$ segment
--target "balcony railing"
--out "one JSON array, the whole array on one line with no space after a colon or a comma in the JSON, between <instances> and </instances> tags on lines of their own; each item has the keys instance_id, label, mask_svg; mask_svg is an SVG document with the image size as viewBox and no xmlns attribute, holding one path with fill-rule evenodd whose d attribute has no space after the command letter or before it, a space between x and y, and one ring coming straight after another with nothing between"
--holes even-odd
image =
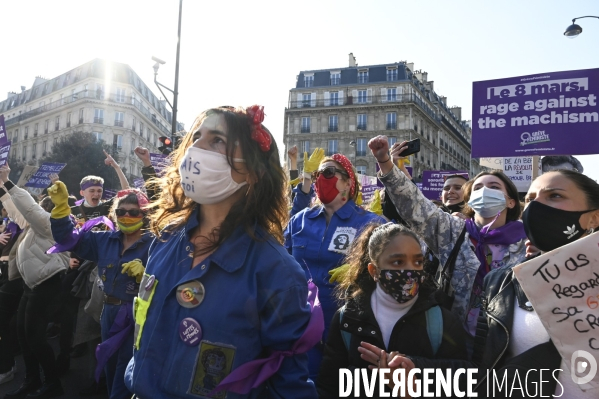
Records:
<instances>
[{"instance_id":1,"label":"balcony railing","mask_svg":"<svg viewBox=\"0 0 599 399\"><path fill-rule=\"evenodd\" d=\"M397 128L397 124L395 123L387 123L386 126L386 130L396 130Z\"/></svg>"},{"instance_id":2,"label":"balcony railing","mask_svg":"<svg viewBox=\"0 0 599 399\"><path fill-rule=\"evenodd\" d=\"M328 130L328 132L337 132L338 130L338 125L329 125Z\"/></svg>"},{"instance_id":3,"label":"balcony railing","mask_svg":"<svg viewBox=\"0 0 599 399\"><path fill-rule=\"evenodd\" d=\"M115 120L114 125L116 126L123 127L124 125L124 121L120 120Z\"/></svg>"},{"instance_id":4,"label":"balcony railing","mask_svg":"<svg viewBox=\"0 0 599 399\"><path fill-rule=\"evenodd\" d=\"M305 127L307 126L302 126L301 129L301 133L310 133L310 128L309 126Z\"/></svg>"},{"instance_id":5,"label":"balcony railing","mask_svg":"<svg viewBox=\"0 0 599 399\"><path fill-rule=\"evenodd\" d=\"M79 124L82 124L83 122L83 118L79 118Z\"/></svg>"},{"instance_id":6,"label":"balcony railing","mask_svg":"<svg viewBox=\"0 0 599 399\"><path fill-rule=\"evenodd\" d=\"M365 156L367 155L367 151L365 150L356 150L356 156Z\"/></svg>"},{"instance_id":7,"label":"balcony railing","mask_svg":"<svg viewBox=\"0 0 599 399\"><path fill-rule=\"evenodd\" d=\"M367 128L366 124L358 124L357 126L357 130L364 130L362 131L368 130L365 128Z\"/></svg>"},{"instance_id":8,"label":"balcony railing","mask_svg":"<svg viewBox=\"0 0 599 399\"><path fill-rule=\"evenodd\" d=\"M94 123L101 124L103 124L103 118L95 117L94 118Z\"/></svg>"}]
</instances>

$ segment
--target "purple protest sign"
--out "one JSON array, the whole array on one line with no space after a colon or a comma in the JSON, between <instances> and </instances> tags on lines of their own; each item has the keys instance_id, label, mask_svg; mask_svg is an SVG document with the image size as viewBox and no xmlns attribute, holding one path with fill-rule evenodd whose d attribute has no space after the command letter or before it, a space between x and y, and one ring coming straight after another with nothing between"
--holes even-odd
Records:
<instances>
[{"instance_id":1,"label":"purple protest sign","mask_svg":"<svg viewBox=\"0 0 599 399\"><path fill-rule=\"evenodd\" d=\"M446 176L454 175L458 174L468 178L468 172L464 171L423 171L422 184L421 190L424 196L429 199L434 200L440 199L442 191Z\"/></svg>"},{"instance_id":2,"label":"purple protest sign","mask_svg":"<svg viewBox=\"0 0 599 399\"><path fill-rule=\"evenodd\" d=\"M112 198L116 195L119 190L111 189L104 188L103 191L102 195L102 199L106 199L105 200Z\"/></svg>"},{"instance_id":3,"label":"purple protest sign","mask_svg":"<svg viewBox=\"0 0 599 399\"><path fill-rule=\"evenodd\" d=\"M7 162L11 146L11 141L7 141L2 144L0 144L0 166L3 166L7 164Z\"/></svg>"},{"instance_id":4,"label":"purple protest sign","mask_svg":"<svg viewBox=\"0 0 599 399\"><path fill-rule=\"evenodd\" d=\"M143 178L135 178L137 179L133 179L133 183L134 187L140 189L140 190L144 188L145 182Z\"/></svg>"},{"instance_id":5,"label":"purple protest sign","mask_svg":"<svg viewBox=\"0 0 599 399\"><path fill-rule=\"evenodd\" d=\"M52 163L48 162L42 164L37 171L29 180L25 185L25 187L44 188L48 187L50 185L51 181L49 177L50 174L54 173L58 174L66 165L66 163Z\"/></svg>"},{"instance_id":6,"label":"purple protest sign","mask_svg":"<svg viewBox=\"0 0 599 399\"><path fill-rule=\"evenodd\" d=\"M0 145L2 145L8 141L6 134L5 122L5 118L4 115L0 115Z\"/></svg>"},{"instance_id":7,"label":"purple protest sign","mask_svg":"<svg viewBox=\"0 0 599 399\"><path fill-rule=\"evenodd\" d=\"M597 96L599 95L599 69L580 70L548 73L477 82L473 82L473 96L472 157L502 157L544 155L598 154L599 150L599 141L596 136L599 129L599 108Z\"/></svg>"},{"instance_id":8,"label":"purple protest sign","mask_svg":"<svg viewBox=\"0 0 599 399\"><path fill-rule=\"evenodd\" d=\"M160 154L150 153L150 161L156 172L157 177L158 176L162 175L164 169L170 164L170 160L167 158L168 156L164 154Z\"/></svg>"}]
</instances>

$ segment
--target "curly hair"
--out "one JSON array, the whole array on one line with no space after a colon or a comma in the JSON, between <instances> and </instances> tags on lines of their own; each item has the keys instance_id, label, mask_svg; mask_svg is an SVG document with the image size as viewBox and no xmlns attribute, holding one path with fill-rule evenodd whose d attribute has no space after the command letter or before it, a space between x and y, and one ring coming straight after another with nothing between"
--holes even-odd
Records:
<instances>
[{"instance_id":1,"label":"curly hair","mask_svg":"<svg viewBox=\"0 0 599 399\"><path fill-rule=\"evenodd\" d=\"M338 302L341 304L349 299L355 299L371 292L376 288L376 283L368 271L368 264L372 263L376 265L381 254L390 242L395 236L402 235L408 236L412 238L420 245L419 239L414 232L402 225L391 222L384 224L378 224L374 223L367 225L356 239L352 243L344 262L349 265L348 271L341 277L341 280L335 288L335 292Z\"/></svg>"},{"instance_id":2,"label":"curly hair","mask_svg":"<svg viewBox=\"0 0 599 399\"><path fill-rule=\"evenodd\" d=\"M283 228L288 222L287 176L280 162L278 148L272 135L266 128L262 127L271 137L271 145L269 151L262 151L258 143L251 138L251 118L243 108L221 107L206 110L197 117L187 135L183 137L180 145L169 157L170 163L162 177L151 180L149 184L153 184L160 189L160 196L152 205L150 228L158 238L162 233L175 231L185 225L196 206L202 206L185 196L181 183L179 167L187 150L193 143L193 136L205 119L212 115L223 115L227 128L228 138L226 148L228 162L232 169L237 170L232 161L237 143L241 149L246 167L254 184L249 185L247 194L232 206L223 223L207 237L210 244L203 248L197 249L195 255L210 253L229 237L238 226L242 226L250 237L256 239L254 231L256 223L279 242L283 243Z\"/></svg>"}]
</instances>

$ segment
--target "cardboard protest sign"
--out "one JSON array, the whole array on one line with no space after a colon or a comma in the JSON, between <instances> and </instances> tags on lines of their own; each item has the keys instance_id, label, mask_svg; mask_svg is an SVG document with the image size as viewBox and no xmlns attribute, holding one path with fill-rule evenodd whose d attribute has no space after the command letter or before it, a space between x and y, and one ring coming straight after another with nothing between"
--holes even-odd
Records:
<instances>
[{"instance_id":1,"label":"cardboard protest sign","mask_svg":"<svg viewBox=\"0 0 599 399\"><path fill-rule=\"evenodd\" d=\"M422 186L421 190L424 196L429 199L434 200L438 200L440 199L446 177L452 175L462 175L468 180L468 171L423 171L422 182Z\"/></svg>"},{"instance_id":2,"label":"cardboard protest sign","mask_svg":"<svg viewBox=\"0 0 599 399\"><path fill-rule=\"evenodd\" d=\"M7 164L11 146L11 141L7 141L2 144L0 144L0 166L6 165Z\"/></svg>"},{"instance_id":3,"label":"cardboard protest sign","mask_svg":"<svg viewBox=\"0 0 599 399\"><path fill-rule=\"evenodd\" d=\"M168 159L168 156L164 154L160 154L150 153L150 161L156 172L156 176L161 176L165 168L170 165L170 159Z\"/></svg>"},{"instance_id":4,"label":"cardboard protest sign","mask_svg":"<svg viewBox=\"0 0 599 399\"><path fill-rule=\"evenodd\" d=\"M51 182L49 175L53 173L59 173L66 165L66 163L53 163L47 162L42 164L36 172L30 178L25 185L25 187L44 188L49 186Z\"/></svg>"},{"instance_id":5,"label":"cardboard protest sign","mask_svg":"<svg viewBox=\"0 0 599 399\"><path fill-rule=\"evenodd\" d=\"M548 73L477 82L473 82L472 133L472 158L544 155L599 154L599 141L596 136L599 129L599 69L580 70Z\"/></svg>"},{"instance_id":6,"label":"cardboard protest sign","mask_svg":"<svg viewBox=\"0 0 599 399\"><path fill-rule=\"evenodd\" d=\"M23 187L31 178L37 171L40 168L36 166L26 165L24 167L17 184L18 187Z\"/></svg>"},{"instance_id":7,"label":"cardboard protest sign","mask_svg":"<svg viewBox=\"0 0 599 399\"><path fill-rule=\"evenodd\" d=\"M5 122L5 118L4 115L0 115L0 145L2 145L8 141L6 134Z\"/></svg>"},{"instance_id":8,"label":"cardboard protest sign","mask_svg":"<svg viewBox=\"0 0 599 399\"><path fill-rule=\"evenodd\" d=\"M494 169L502 170L512 181L515 185L519 192L527 192L532 181L532 169L533 157L503 157L498 158L480 158L480 165ZM539 171L538 175L541 175L541 164L539 161Z\"/></svg>"},{"instance_id":9,"label":"cardboard protest sign","mask_svg":"<svg viewBox=\"0 0 599 399\"><path fill-rule=\"evenodd\" d=\"M599 373L597 369L599 358L599 234L592 234L513 268L514 273L556 347L560 353L568 370L576 383L585 390L599 387ZM564 225L564 234L569 234L571 229Z\"/></svg>"}]
</instances>

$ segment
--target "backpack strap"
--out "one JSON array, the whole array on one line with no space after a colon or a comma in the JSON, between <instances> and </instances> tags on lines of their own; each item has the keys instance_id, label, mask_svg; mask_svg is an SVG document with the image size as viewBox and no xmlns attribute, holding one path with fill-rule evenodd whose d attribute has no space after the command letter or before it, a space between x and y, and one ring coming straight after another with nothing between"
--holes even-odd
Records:
<instances>
[{"instance_id":1,"label":"backpack strap","mask_svg":"<svg viewBox=\"0 0 599 399\"><path fill-rule=\"evenodd\" d=\"M427 325L427 331L431 345L433 350L433 354L436 355L441 344L443 335L443 320L441 308L439 306L435 306L430 308L425 312Z\"/></svg>"},{"instance_id":2,"label":"backpack strap","mask_svg":"<svg viewBox=\"0 0 599 399\"><path fill-rule=\"evenodd\" d=\"M343 341L348 352L349 352L350 347L351 333L347 331L340 329ZM344 306L340 308L340 323L343 323L343 317L345 309L345 306Z\"/></svg>"}]
</instances>

